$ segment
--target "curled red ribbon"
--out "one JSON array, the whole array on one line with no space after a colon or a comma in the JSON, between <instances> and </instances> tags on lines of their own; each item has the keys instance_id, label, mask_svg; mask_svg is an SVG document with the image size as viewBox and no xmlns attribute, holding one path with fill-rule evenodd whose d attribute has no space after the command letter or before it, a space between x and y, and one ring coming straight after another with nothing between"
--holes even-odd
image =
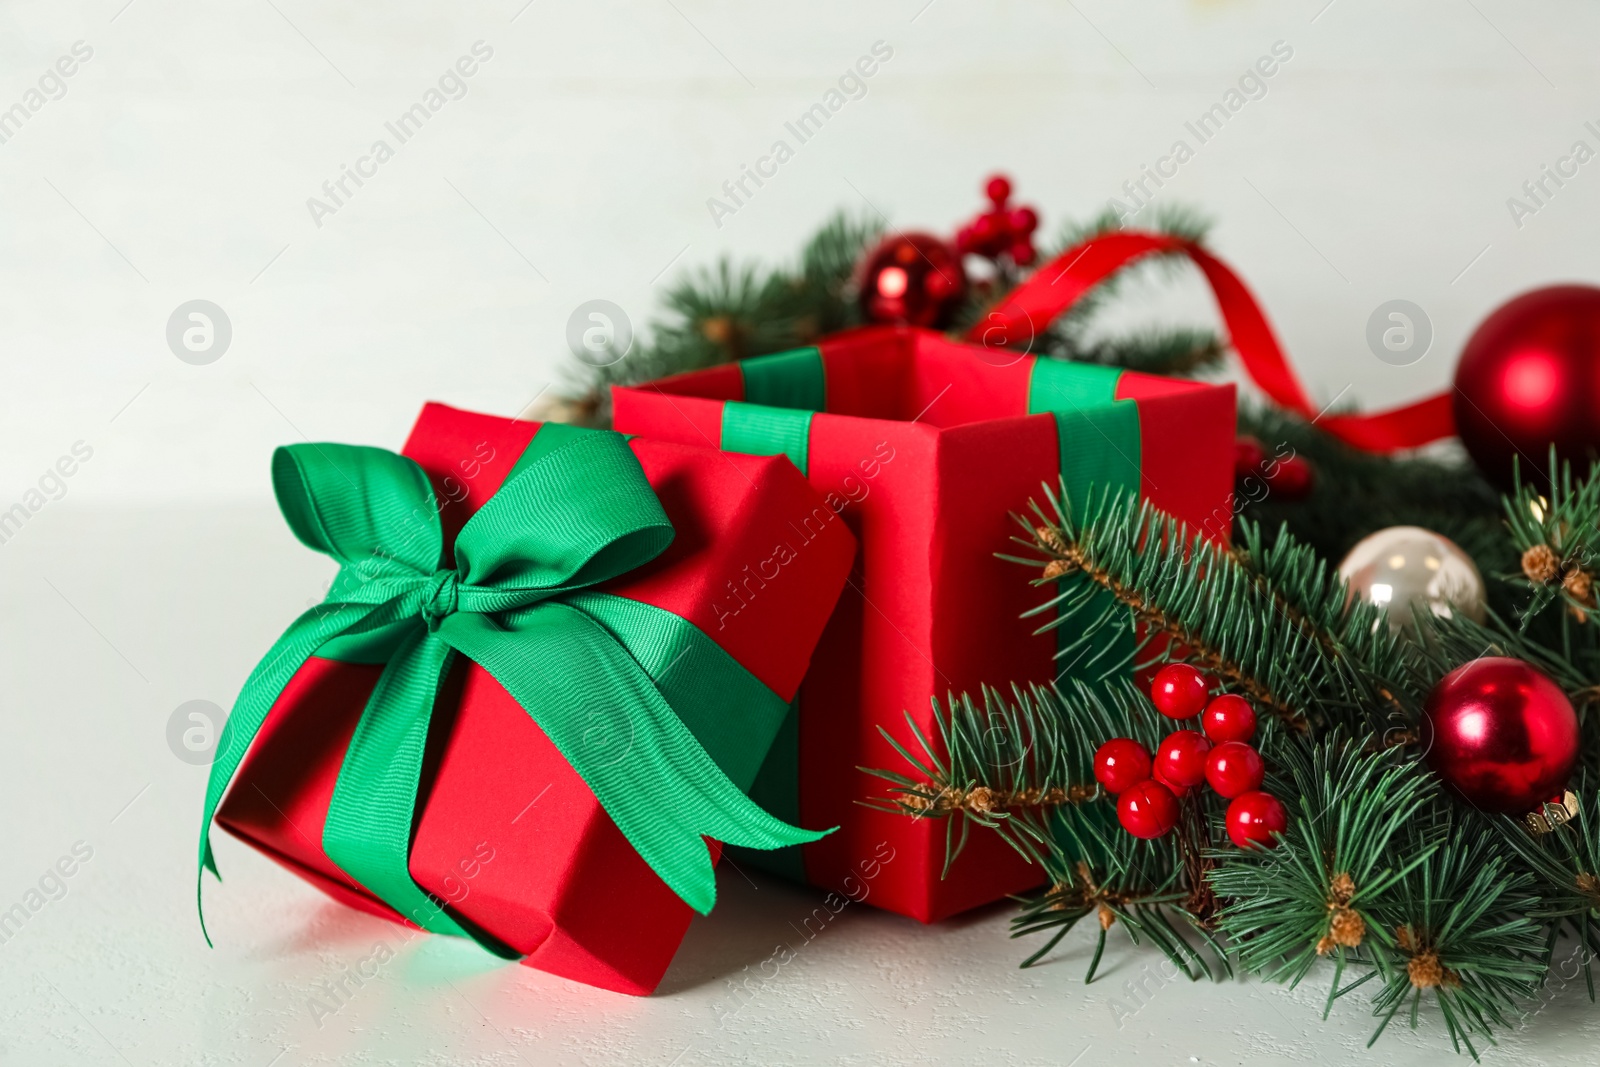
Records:
<instances>
[{"instance_id":1,"label":"curled red ribbon","mask_svg":"<svg viewBox=\"0 0 1600 1067\"><path fill-rule=\"evenodd\" d=\"M992 346L1030 344L1038 329L1069 309L1085 292L1125 265L1150 254L1181 252L1202 270L1214 294L1231 339L1249 378L1275 403L1298 414L1353 447L1372 452L1388 453L1419 446L1455 434L1450 393L1442 393L1393 410L1361 415L1325 415L1313 405L1289 363L1266 318L1247 286L1229 267L1195 243L1176 236L1136 231L1120 231L1091 239L1042 266L969 331L967 341Z\"/></svg>"}]
</instances>

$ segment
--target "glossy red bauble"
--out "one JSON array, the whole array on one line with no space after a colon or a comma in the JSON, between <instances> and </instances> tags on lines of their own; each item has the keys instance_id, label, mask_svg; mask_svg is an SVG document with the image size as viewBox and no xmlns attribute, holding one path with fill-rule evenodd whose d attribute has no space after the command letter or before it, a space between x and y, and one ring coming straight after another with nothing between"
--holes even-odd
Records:
<instances>
[{"instance_id":1,"label":"glossy red bauble","mask_svg":"<svg viewBox=\"0 0 1600 1067\"><path fill-rule=\"evenodd\" d=\"M1254 735L1257 727L1257 719L1253 708L1245 698L1236 694L1223 694L1211 700L1203 711L1202 725L1206 735L1214 744L1249 741Z\"/></svg>"},{"instance_id":2,"label":"glossy red bauble","mask_svg":"<svg viewBox=\"0 0 1600 1067\"><path fill-rule=\"evenodd\" d=\"M1234 845L1241 848L1257 845L1275 848L1276 842L1271 835L1287 830L1287 813L1281 802L1265 792L1255 791L1240 795L1230 803L1226 815L1227 832Z\"/></svg>"},{"instance_id":3,"label":"glossy red bauble","mask_svg":"<svg viewBox=\"0 0 1600 1067\"><path fill-rule=\"evenodd\" d=\"M1520 455L1524 481L1533 480L1547 466L1549 446L1554 443L1559 456L1585 467L1591 458L1600 458L1600 420L1594 415L1600 399L1600 287L1564 284L1522 294L1497 309L1479 325L1463 349L1454 380L1454 418L1458 433L1482 474L1503 488L1512 485L1513 458Z\"/></svg>"},{"instance_id":4,"label":"glossy red bauble","mask_svg":"<svg viewBox=\"0 0 1600 1067\"><path fill-rule=\"evenodd\" d=\"M1444 676L1428 697L1424 738L1429 766L1471 803L1483 810L1518 815L1528 813L1565 790L1579 756L1579 723L1570 701L1552 680L1524 661L1505 657L1486 657L1469 662Z\"/></svg>"},{"instance_id":5,"label":"glossy red bauble","mask_svg":"<svg viewBox=\"0 0 1600 1067\"><path fill-rule=\"evenodd\" d=\"M928 234L908 233L886 237L863 261L858 278L862 311L872 322L905 324L935 328L946 326L957 305L966 292L968 282L959 257L948 244Z\"/></svg>"},{"instance_id":6,"label":"glossy red bauble","mask_svg":"<svg viewBox=\"0 0 1600 1067\"><path fill-rule=\"evenodd\" d=\"M1229 741L1212 748L1205 762L1204 773L1205 780L1218 795L1231 799L1259 789L1264 777L1264 763L1258 752L1251 746L1241 741Z\"/></svg>"},{"instance_id":7,"label":"glossy red bauble","mask_svg":"<svg viewBox=\"0 0 1600 1067\"><path fill-rule=\"evenodd\" d=\"M1168 735L1161 741L1153 762L1154 773L1162 783L1187 791L1207 780L1207 755L1212 747L1202 734L1191 730L1178 730Z\"/></svg>"},{"instance_id":8,"label":"glossy red bauble","mask_svg":"<svg viewBox=\"0 0 1600 1067\"><path fill-rule=\"evenodd\" d=\"M1097 748L1094 759L1094 776L1109 793L1117 795L1151 777L1152 761L1148 750L1139 742L1126 738L1115 738Z\"/></svg>"},{"instance_id":9,"label":"glossy red bauble","mask_svg":"<svg viewBox=\"0 0 1600 1067\"><path fill-rule=\"evenodd\" d=\"M1156 673L1152 683L1151 698L1158 710L1166 717L1178 720L1189 719L1199 714L1207 704L1209 684L1203 673L1189 664L1175 663L1166 666Z\"/></svg>"},{"instance_id":10,"label":"glossy red bauble","mask_svg":"<svg viewBox=\"0 0 1600 1067\"><path fill-rule=\"evenodd\" d=\"M1128 832L1137 837L1148 839L1160 837L1169 832L1176 824L1179 813L1178 800L1167 787L1154 780L1147 780L1123 792L1119 797L1117 811L1119 823Z\"/></svg>"}]
</instances>

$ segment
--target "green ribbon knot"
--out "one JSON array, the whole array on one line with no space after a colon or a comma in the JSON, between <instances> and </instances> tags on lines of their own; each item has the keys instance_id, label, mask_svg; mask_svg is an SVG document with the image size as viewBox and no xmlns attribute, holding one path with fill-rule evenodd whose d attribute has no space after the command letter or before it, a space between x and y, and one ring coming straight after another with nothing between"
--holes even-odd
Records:
<instances>
[{"instance_id":1,"label":"green ribbon knot","mask_svg":"<svg viewBox=\"0 0 1600 1067\"><path fill-rule=\"evenodd\" d=\"M438 689L459 653L481 666L515 698L575 769L641 856L681 898L703 914L715 903L714 875L704 838L769 850L823 837L779 821L751 801L724 768L748 762L743 729L764 714L776 729L786 705L698 629L677 615L591 588L647 563L669 547L674 529L623 436L584 431L547 450L531 449L505 484L463 527L451 550L446 546L433 491L417 463L383 449L311 443L279 448L273 459L274 488L284 517L302 543L339 561L341 569L324 602L298 617L251 673L232 711L208 784L200 846L200 868L217 873L208 830L225 790L284 686L311 656L385 665L347 750L329 807L322 844L326 855L360 885L425 930L469 936L503 954L493 940L463 927L411 879L408 866L423 753ZM754 770L736 772L746 788Z\"/></svg>"}]
</instances>

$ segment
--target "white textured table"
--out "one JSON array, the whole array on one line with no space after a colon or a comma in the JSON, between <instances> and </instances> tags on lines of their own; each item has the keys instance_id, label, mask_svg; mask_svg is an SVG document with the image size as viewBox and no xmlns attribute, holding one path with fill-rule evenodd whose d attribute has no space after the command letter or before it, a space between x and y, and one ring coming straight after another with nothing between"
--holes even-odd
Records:
<instances>
[{"instance_id":1,"label":"white textured table","mask_svg":"<svg viewBox=\"0 0 1600 1067\"><path fill-rule=\"evenodd\" d=\"M1015 966L1027 949L1007 939L1008 904L931 928L852 903L809 941L802 931L820 896L723 866L718 909L694 924L658 995L643 999L598 991L487 957L470 944L408 932L336 904L225 835L216 836L225 883L205 886L214 950L203 944L192 904L195 841L205 769L176 759L164 734L174 708L192 698L227 704L254 657L328 577L327 564L297 546L269 508L102 510L61 506L0 548L0 588L10 609L0 621L5 692L0 730L0 809L8 812L0 874L0 911L21 902L58 858L93 851L0 947L0 1064L290 1065L338 1063L515 1065L884 1064L1093 1065L1458 1063L1431 1017L1416 1035L1397 1025L1372 1053L1362 1048L1373 1026L1357 993L1325 1024L1318 1020L1325 985L1313 982L1293 994L1271 985L1174 981L1159 955L1115 940L1095 984L1082 985L1090 932L1071 938L1054 962L1023 972ZM1579 983L1557 994L1484 1060L1523 1067L1593 1063L1600 1019Z\"/></svg>"}]
</instances>

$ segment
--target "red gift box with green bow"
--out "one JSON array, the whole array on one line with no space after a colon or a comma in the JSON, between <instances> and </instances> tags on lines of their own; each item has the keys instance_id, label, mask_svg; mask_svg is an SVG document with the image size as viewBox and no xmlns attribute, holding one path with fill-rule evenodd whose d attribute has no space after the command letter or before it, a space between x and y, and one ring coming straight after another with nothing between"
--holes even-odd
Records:
<instances>
[{"instance_id":1,"label":"red gift box with green bow","mask_svg":"<svg viewBox=\"0 0 1600 1067\"><path fill-rule=\"evenodd\" d=\"M864 805L887 794L867 768L901 768L903 761L880 727L913 752L920 747L914 732L936 737L930 697L1071 675L1093 678L1138 640L1131 621L1114 648L1074 648L1060 661L1054 653L1076 639L1070 620L1048 635L1034 632L1042 620L1021 618L1042 598L1015 565L995 558L1020 531L1011 516L1061 479L1074 506L1084 507L1091 494L1125 487L1213 538L1226 538L1232 522L1234 387L1163 378L1103 366L1036 358L1008 348L961 343L929 330L879 325L835 335L811 348L765 356L613 391L616 428L658 439L715 445L732 452L788 456L861 539L860 563L820 644L795 712L751 793L776 815L801 824L841 827L825 839L766 855L769 868L854 897L871 873L870 902L928 922L1036 885L1043 875L994 835L974 835L947 871L947 820L919 820ZM1077 610L1115 610L1100 591Z\"/></svg>"},{"instance_id":2,"label":"red gift box with green bow","mask_svg":"<svg viewBox=\"0 0 1600 1067\"><path fill-rule=\"evenodd\" d=\"M769 849L815 840L826 827L802 831L765 812L745 795L780 727L852 563L855 540L788 462L561 426L500 419L429 404L400 455L374 448L309 443L277 450L272 469L279 505L297 538L341 564L327 599L294 622L246 681L219 744L206 799L200 863L216 872L208 834L213 814L220 825L343 902L433 932L470 936L492 952L572 979L636 994L655 989L695 912L712 907L717 841ZM746 575L768 573L757 593Z\"/></svg>"}]
</instances>

